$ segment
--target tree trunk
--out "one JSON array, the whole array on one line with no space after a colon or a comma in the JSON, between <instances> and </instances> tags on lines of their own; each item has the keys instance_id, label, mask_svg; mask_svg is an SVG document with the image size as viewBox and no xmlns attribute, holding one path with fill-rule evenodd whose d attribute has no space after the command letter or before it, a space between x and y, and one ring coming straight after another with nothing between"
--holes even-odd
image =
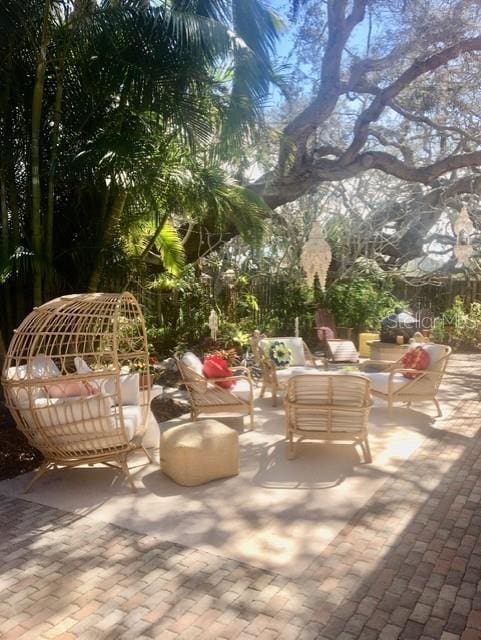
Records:
<instances>
[{"instance_id":1,"label":"tree trunk","mask_svg":"<svg viewBox=\"0 0 481 640\"><path fill-rule=\"evenodd\" d=\"M127 197L127 192L123 189L118 187L112 204L103 223L103 229L101 233L101 241L99 244L99 250L95 260L93 269L90 278L88 288L88 292L96 292L102 275L105 262L105 250L111 244L114 237L115 229L120 221L125 205Z\"/></svg>"},{"instance_id":2,"label":"tree trunk","mask_svg":"<svg viewBox=\"0 0 481 640\"><path fill-rule=\"evenodd\" d=\"M36 74L32 102L31 178L32 182L32 233L33 265L33 295L34 305L42 304L42 223L41 200L40 169L40 140L42 107L47 59L47 49L49 42L49 30L50 0L45 0L43 14L39 49L37 57Z\"/></svg>"},{"instance_id":3,"label":"tree trunk","mask_svg":"<svg viewBox=\"0 0 481 640\"><path fill-rule=\"evenodd\" d=\"M62 110L65 55L64 50L57 78L57 82L53 120L51 150L49 167L46 222L45 229L45 246L46 258L45 287L49 294L51 294L51 278L54 268L53 242L54 220L55 196L55 184L57 168L58 143L59 139Z\"/></svg>"},{"instance_id":4,"label":"tree trunk","mask_svg":"<svg viewBox=\"0 0 481 640\"><path fill-rule=\"evenodd\" d=\"M145 258L154 246L168 218L168 214L165 214L156 229L154 233L149 240L146 245L146 246L142 252L141 258Z\"/></svg>"},{"instance_id":5,"label":"tree trunk","mask_svg":"<svg viewBox=\"0 0 481 640\"><path fill-rule=\"evenodd\" d=\"M1 248L2 262L6 265L9 259L10 250L9 227L7 200L6 184L4 174L2 169L2 175L0 175L0 201L1 223L2 232L1 243ZM3 286L4 292L4 311L6 319L6 322L9 332L12 328L12 315L11 300L10 279L8 279Z\"/></svg>"}]
</instances>

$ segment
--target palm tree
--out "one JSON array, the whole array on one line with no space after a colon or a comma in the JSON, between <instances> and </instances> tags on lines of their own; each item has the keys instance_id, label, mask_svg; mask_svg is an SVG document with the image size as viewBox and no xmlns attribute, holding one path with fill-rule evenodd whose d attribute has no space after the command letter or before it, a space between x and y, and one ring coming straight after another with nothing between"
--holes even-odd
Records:
<instances>
[{"instance_id":1,"label":"palm tree","mask_svg":"<svg viewBox=\"0 0 481 640\"><path fill-rule=\"evenodd\" d=\"M2 298L5 335L32 302L39 303L46 297L69 290L95 289L105 278L105 266L116 250L122 254L122 237L142 219L159 241L164 223L182 226L192 215L216 218L220 229L229 215L241 224L243 209L257 217L263 207L231 180L240 158L239 150L261 123L261 109L275 75L270 61L279 24L275 15L259 0L177 0L150 2L143 0L5 0L0 5L0 235L2 287ZM21 301L23 292L26 299L16 310L11 297ZM244 218L244 228L260 227Z\"/></svg>"}]
</instances>

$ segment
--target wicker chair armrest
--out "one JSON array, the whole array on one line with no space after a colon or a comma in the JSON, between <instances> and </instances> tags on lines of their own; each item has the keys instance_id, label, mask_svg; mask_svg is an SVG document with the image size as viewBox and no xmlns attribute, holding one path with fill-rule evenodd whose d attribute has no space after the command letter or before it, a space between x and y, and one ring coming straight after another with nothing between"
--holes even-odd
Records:
<instances>
[{"instance_id":1,"label":"wicker chair armrest","mask_svg":"<svg viewBox=\"0 0 481 640\"><path fill-rule=\"evenodd\" d=\"M311 363L313 367L317 368L317 364L314 356L307 345L303 342L305 360L306 364Z\"/></svg>"},{"instance_id":2,"label":"wicker chair armrest","mask_svg":"<svg viewBox=\"0 0 481 640\"><path fill-rule=\"evenodd\" d=\"M416 374L416 379L420 379L422 377L430 377L439 378L443 376L441 372L434 371L427 369L423 369L401 368L397 368L390 371L390 379L397 373L409 373Z\"/></svg>"},{"instance_id":3,"label":"wicker chair armrest","mask_svg":"<svg viewBox=\"0 0 481 640\"><path fill-rule=\"evenodd\" d=\"M260 359L260 364L263 369L266 369L271 372L276 370L275 366L271 360L267 356L263 355Z\"/></svg>"},{"instance_id":4,"label":"wicker chair armrest","mask_svg":"<svg viewBox=\"0 0 481 640\"><path fill-rule=\"evenodd\" d=\"M248 367L242 366L237 366L233 367L230 367L231 371L235 372L238 371L242 371L243 373L243 377L251 378L251 373ZM238 378L242 376L234 376Z\"/></svg>"}]
</instances>

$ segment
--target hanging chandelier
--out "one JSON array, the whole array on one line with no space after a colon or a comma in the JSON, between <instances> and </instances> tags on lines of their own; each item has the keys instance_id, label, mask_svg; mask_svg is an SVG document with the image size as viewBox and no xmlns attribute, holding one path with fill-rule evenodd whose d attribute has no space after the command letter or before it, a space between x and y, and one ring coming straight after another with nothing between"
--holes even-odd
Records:
<instances>
[{"instance_id":1,"label":"hanging chandelier","mask_svg":"<svg viewBox=\"0 0 481 640\"><path fill-rule=\"evenodd\" d=\"M474 231L474 226L469 215L467 208L463 205L453 225L453 228L456 235L456 244L453 250L454 255L459 263L466 266L468 265L473 254L474 249L470 242L470 237Z\"/></svg>"},{"instance_id":2,"label":"hanging chandelier","mask_svg":"<svg viewBox=\"0 0 481 640\"><path fill-rule=\"evenodd\" d=\"M457 244L454 248L453 252L458 262L464 265L468 265L472 256L474 249L472 245L468 244Z\"/></svg>"},{"instance_id":3,"label":"hanging chandelier","mask_svg":"<svg viewBox=\"0 0 481 640\"><path fill-rule=\"evenodd\" d=\"M303 247L301 255L301 265L306 275L306 279L310 286L313 286L316 274L318 276L321 287L324 291L326 283L328 270L332 257L331 248L324 238L322 232L320 223L316 221L313 225L307 241Z\"/></svg>"}]
</instances>

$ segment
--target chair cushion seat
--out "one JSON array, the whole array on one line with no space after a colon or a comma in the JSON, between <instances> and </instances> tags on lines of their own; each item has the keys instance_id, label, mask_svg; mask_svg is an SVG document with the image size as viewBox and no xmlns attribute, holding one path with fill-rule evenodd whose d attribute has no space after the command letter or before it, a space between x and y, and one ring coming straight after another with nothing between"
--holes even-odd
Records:
<instances>
[{"instance_id":1,"label":"chair cushion seat","mask_svg":"<svg viewBox=\"0 0 481 640\"><path fill-rule=\"evenodd\" d=\"M240 378L239 380L235 381L235 385L230 389L228 391L235 396L241 400L247 402L251 401L251 387L249 383L246 379ZM209 383L208 388L213 389L218 391L221 389L212 383ZM202 405L202 397L199 397L200 403ZM205 396L205 392L203 395ZM205 404L209 404L208 402Z\"/></svg>"},{"instance_id":2,"label":"chair cushion seat","mask_svg":"<svg viewBox=\"0 0 481 640\"><path fill-rule=\"evenodd\" d=\"M70 451L71 455L123 446L127 444L123 436L118 412L122 411L128 443L143 429L143 407L131 405L119 407L113 407L109 397L103 396L92 396L83 398L41 398L35 401L35 418L32 411L24 411L23 415L26 421L36 430L36 419L42 430L38 435L40 445L45 437L48 444L54 444L65 452Z\"/></svg>"},{"instance_id":3,"label":"chair cushion seat","mask_svg":"<svg viewBox=\"0 0 481 640\"><path fill-rule=\"evenodd\" d=\"M365 375L371 380L371 390L384 394L388 394L389 373L381 372L365 373ZM394 391L398 391L410 381L400 373L395 373L392 378L392 387Z\"/></svg>"},{"instance_id":4,"label":"chair cushion seat","mask_svg":"<svg viewBox=\"0 0 481 640\"><path fill-rule=\"evenodd\" d=\"M311 366L292 366L285 369L278 370L276 371L277 379L280 384L284 384L291 378L296 375L311 374L316 374L321 373L321 371Z\"/></svg>"}]
</instances>

